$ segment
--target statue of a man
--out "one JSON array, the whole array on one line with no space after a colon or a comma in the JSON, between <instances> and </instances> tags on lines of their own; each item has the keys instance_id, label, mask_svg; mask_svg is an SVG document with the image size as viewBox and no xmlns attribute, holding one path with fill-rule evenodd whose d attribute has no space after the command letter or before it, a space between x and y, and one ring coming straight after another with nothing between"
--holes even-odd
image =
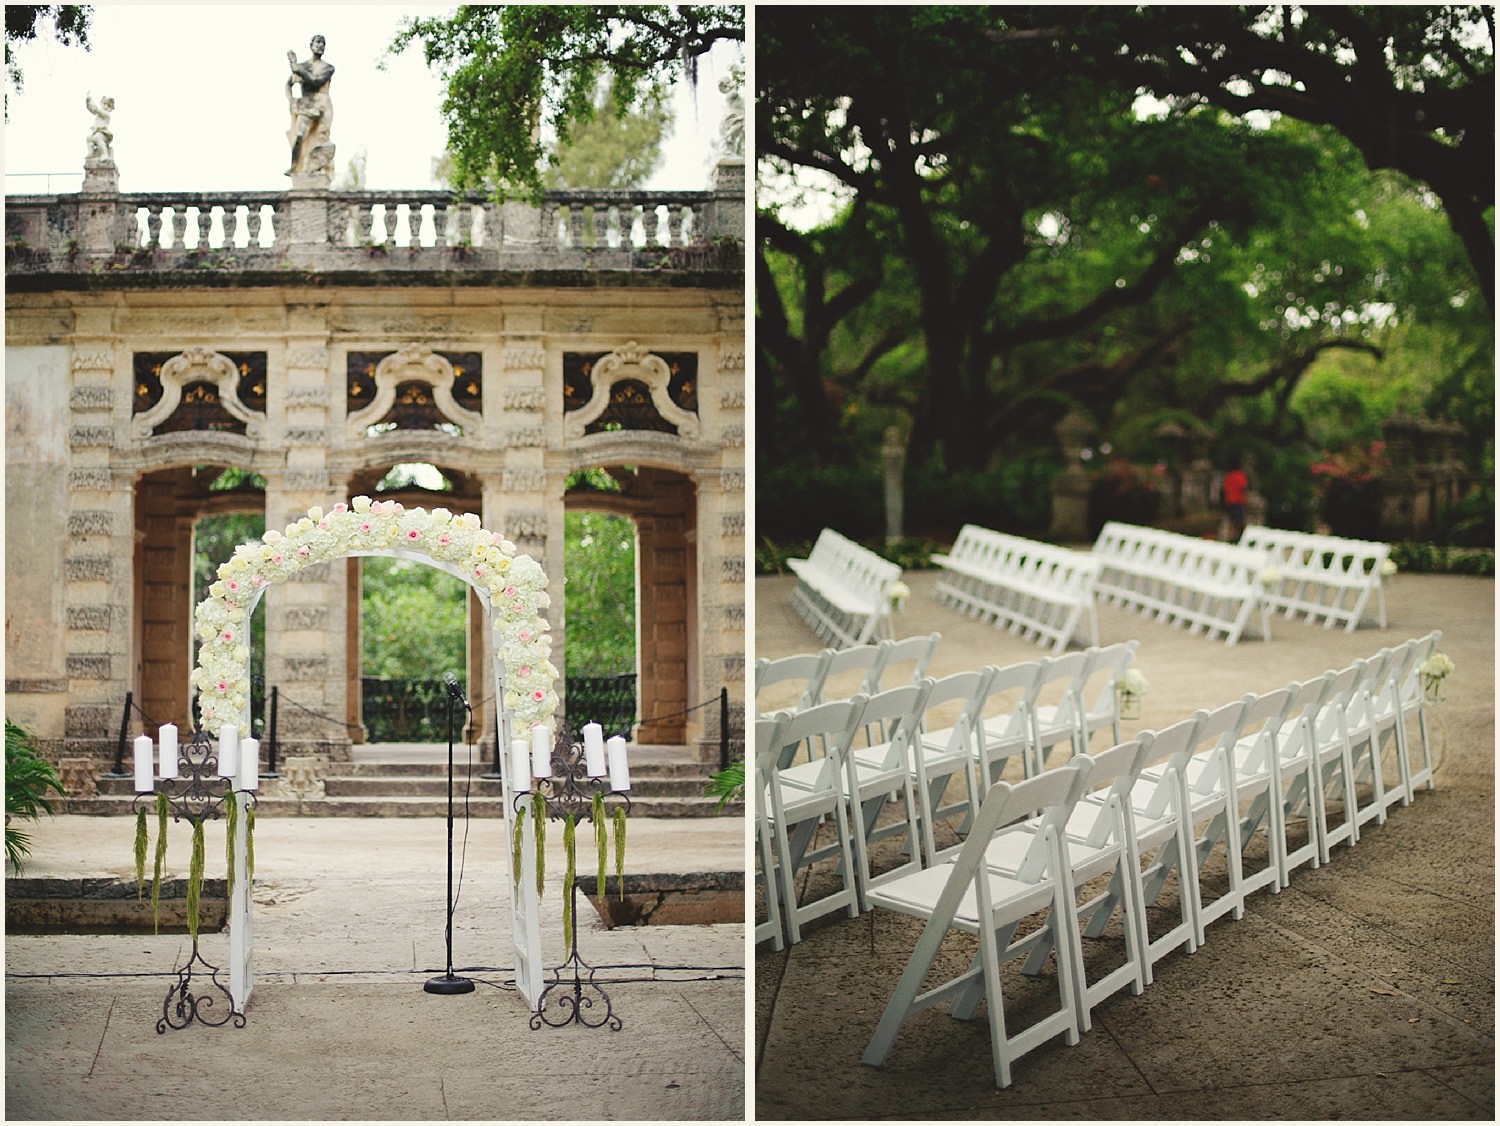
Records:
<instances>
[{"instance_id":1,"label":"statue of a man","mask_svg":"<svg viewBox=\"0 0 1500 1126\"><path fill-rule=\"evenodd\" d=\"M314 35L310 42L310 59L300 63L296 60L295 51L288 50L289 75L285 89L291 116L288 138L291 148L291 163L285 175L328 170L331 161L331 153L322 154L321 160L315 160L314 153L321 147L330 144L333 112L329 88L335 67L322 60L327 42L322 35ZM300 85L300 95L293 95L293 85Z\"/></svg>"},{"instance_id":2,"label":"statue of a man","mask_svg":"<svg viewBox=\"0 0 1500 1126\"><path fill-rule=\"evenodd\" d=\"M114 99L108 95L102 96L98 104L93 101L91 93L86 93L86 109L95 116L87 139L86 162L113 163L111 120L111 115L115 105Z\"/></svg>"}]
</instances>

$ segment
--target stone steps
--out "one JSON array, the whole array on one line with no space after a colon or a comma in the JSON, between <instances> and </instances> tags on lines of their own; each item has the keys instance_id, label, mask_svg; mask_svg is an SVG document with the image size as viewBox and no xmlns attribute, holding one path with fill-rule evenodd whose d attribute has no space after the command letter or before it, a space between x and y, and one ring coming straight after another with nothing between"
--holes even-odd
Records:
<instances>
[{"instance_id":1,"label":"stone steps","mask_svg":"<svg viewBox=\"0 0 1500 1126\"><path fill-rule=\"evenodd\" d=\"M257 800L257 814L274 816L387 817L446 817L448 786L446 759L414 762L344 762L330 764L323 779L324 793L322 797L301 799L280 787L278 781L263 777ZM706 795L712 765L694 762L642 762L631 770L631 816L666 817L718 817L717 799ZM482 776L494 765L475 762L471 776L466 761L455 762L454 787L454 815L494 819L503 816L500 779ZM86 798L64 798L55 803L59 812L102 816L130 814L135 801L131 776L104 776L97 779L98 796ZM726 806L721 815L744 816L743 802Z\"/></svg>"}]
</instances>

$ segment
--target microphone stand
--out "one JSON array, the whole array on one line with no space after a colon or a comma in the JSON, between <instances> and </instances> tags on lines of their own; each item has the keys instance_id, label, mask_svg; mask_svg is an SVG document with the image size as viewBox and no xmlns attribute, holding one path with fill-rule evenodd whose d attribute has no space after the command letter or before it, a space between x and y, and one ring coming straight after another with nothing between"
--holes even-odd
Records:
<instances>
[{"instance_id":1,"label":"microphone stand","mask_svg":"<svg viewBox=\"0 0 1500 1126\"><path fill-rule=\"evenodd\" d=\"M454 768L454 731L453 718L455 697L468 709L453 673L444 673L444 679L447 686L448 770L447 843L447 895L446 936L447 973L431 978L424 985L424 991L432 994L453 995L473 992L476 986L472 980L455 976L453 972L452 929L454 904L453 899L453 846L454 824L453 788Z\"/></svg>"}]
</instances>

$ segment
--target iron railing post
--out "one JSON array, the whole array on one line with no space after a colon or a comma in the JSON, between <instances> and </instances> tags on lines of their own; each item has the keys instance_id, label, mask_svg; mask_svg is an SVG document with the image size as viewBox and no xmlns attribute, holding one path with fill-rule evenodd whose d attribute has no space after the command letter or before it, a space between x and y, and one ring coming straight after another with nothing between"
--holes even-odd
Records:
<instances>
[{"instance_id":1,"label":"iron railing post","mask_svg":"<svg viewBox=\"0 0 1500 1126\"><path fill-rule=\"evenodd\" d=\"M128 733L129 722L132 708L133 692L127 690L117 743L117 747L112 774L120 777L123 773L123 761Z\"/></svg>"},{"instance_id":2,"label":"iron railing post","mask_svg":"<svg viewBox=\"0 0 1500 1126\"><path fill-rule=\"evenodd\" d=\"M269 702L269 717L266 734L268 749L267 777L277 777L277 715L279 699L279 686L271 686Z\"/></svg>"},{"instance_id":3,"label":"iron railing post","mask_svg":"<svg viewBox=\"0 0 1500 1126\"><path fill-rule=\"evenodd\" d=\"M722 686L719 697L720 743L720 770L728 769L730 759L729 714L729 700L727 686Z\"/></svg>"}]
</instances>

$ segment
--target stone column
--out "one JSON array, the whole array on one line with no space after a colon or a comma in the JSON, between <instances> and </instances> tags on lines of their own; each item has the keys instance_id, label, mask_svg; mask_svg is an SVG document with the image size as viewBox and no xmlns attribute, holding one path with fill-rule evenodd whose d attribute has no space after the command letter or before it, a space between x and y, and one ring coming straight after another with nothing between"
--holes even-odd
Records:
<instances>
[{"instance_id":1,"label":"stone column","mask_svg":"<svg viewBox=\"0 0 1500 1126\"><path fill-rule=\"evenodd\" d=\"M882 459L884 472L885 544L889 548L903 538L904 494L904 469L906 454L905 440L900 427L892 426L885 429L882 450Z\"/></svg>"},{"instance_id":2,"label":"stone column","mask_svg":"<svg viewBox=\"0 0 1500 1126\"><path fill-rule=\"evenodd\" d=\"M701 474L698 487L700 514L708 501L719 511L722 556L715 582L705 571L700 584L700 621L695 633L704 639L705 650L716 646L715 651L701 653L698 663L704 674L694 702L709 698L725 685L729 688L731 757L744 755L744 733L747 619L746 612L746 502L744 486L745 438L744 306L738 303L721 311L721 338L718 360L719 404L721 441L718 472ZM699 755L701 761L717 764L719 751L719 712L716 706L698 714L705 717ZM709 527L705 515L700 515L699 528Z\"/></svg>"},{"instance_id":3,"label":"stone column","mask_svg":"<svg viewBox=\"0 0 1500 1126\"><path fill-rule=\"evenodd\" d=\"M134 469L114 466L114 448L128 448L129 442L115 437L128 434L131 396L115 389L134 387L129 355L118 355L111 307L79 308L72 343L68 441L69 451L64 576L66 700L64 735L68 753L113 762L126 692L139 689L139 671L134 662L140 646L135 577ZM131 718L131 734L142 731L138 714Z\"/></svg>"},{"instance_id":4,"label":"stone column","mask_svg":"<svg viewBox=\"0 0 1500 1126\"><path fill-rule=\"evenodd\" d=\"M1093 423L1078 411L1071 411L1055 425L1054 431L1063 454L1063 469L1053 481L1053 511L1049 536L1060 543L1077 543L1089 540L1088 511L1089 479L1081 464L1081 451L1093 431Z\"/></svg>"},{"instance_id":5,"label":"stone column","mask_svg":"<svg viewBox=\"0 0 1500 1126\"><path fill-rule=\"evenodd\" d=\"M541 337L542 317L541 311L518 311L507 318L519 330L501 351L499 379L487 379L484 406L486 434L493 434L503 459L500 474L482 480L482 526L511 540L519 552L535 558L547 571L552 605L542 616L550 623L553 639L551 659L561 674L564 667L563 634L564 629L562 495L565 474L550 475L546 463L546 446L550 427L555 425L560 440L562 399L560 379L554 395L547 390L546 353ZM492 694L495 665L492 630L486 629L486 686L481 698ZM488 738L495 727L494 713L485 714L481 722ZM556 422L548 419L549 398L555 398ZM556 509L556 529L549 517L549 503ZM561 699L563 685L556 685ZM525 733L511 731L508 737Z\"/></svg>"},{"instance_id":6,"label":"stone column","mask_svg":"<svg viewBox=\"0 0 1500 1126\"><path fill-rule=\"evenodd\" d=\"M306 568L287 582L270 587L266 595L266 685L279 687L278 738L280 755L315 754L329 761L347 761L351 756L351 738L347 724L347 565L341 560ZM285 352L284 404L280 443L284 448L285 470L267 473L266 530L283 530L315 505L327 507L338 500L327 458L333 442L330 389L342 385L331 367L326 306L311 304L291 308Z\"/></svg>"}]
</instances>

